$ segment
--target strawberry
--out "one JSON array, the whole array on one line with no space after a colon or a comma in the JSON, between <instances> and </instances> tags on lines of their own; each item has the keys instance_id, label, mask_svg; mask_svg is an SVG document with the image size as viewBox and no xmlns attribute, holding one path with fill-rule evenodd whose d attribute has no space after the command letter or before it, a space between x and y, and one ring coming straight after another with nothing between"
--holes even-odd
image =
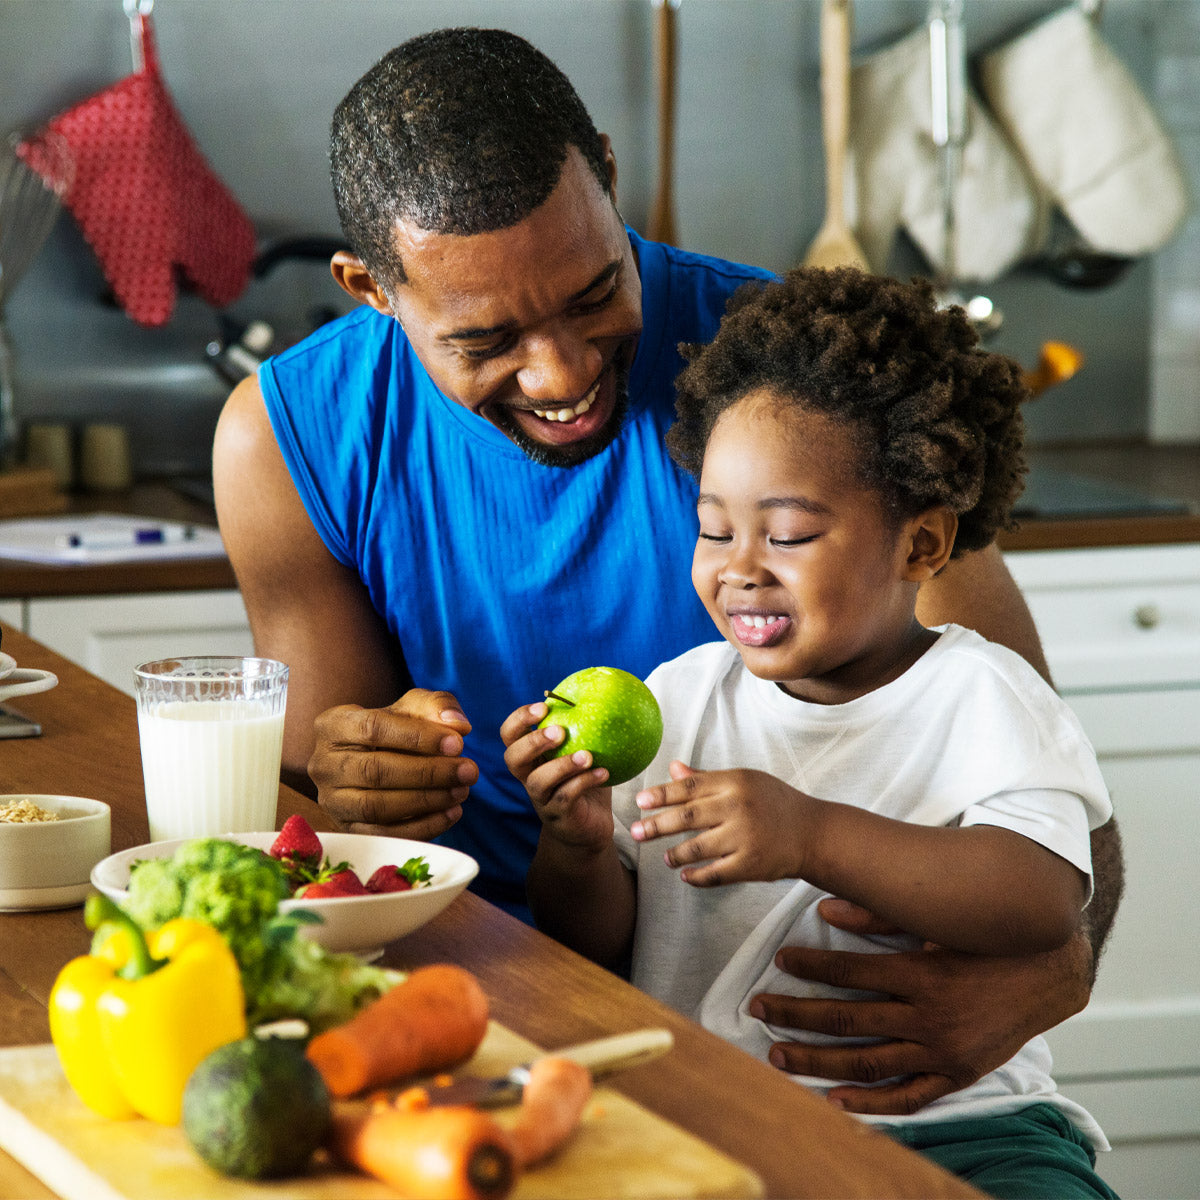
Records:
<instances>
[{"instance_id":1,"label":"strawberry","mask_svg":"<svg viewBox=\"0 0 1200 1200\"><path fill-rule=\"evenodd\" d=\"M319 863L323 852L321 843L316 833L305 819L300 814L294 814L288 818L268 852L270 856L280 860L288 860L295 863Z\"/></svg>"},{"instance_id":2,"label":"strawberry","mask_svg":"<svg viewBox=\"0 0 1200 1200\"><path fill-rule=\"evenodd\" d=\"M369 894L368 890L353 870L343 863L331 873L301 887L295 895L300 899L312 899L364 895Z\"/></svg>"},{"instance_id":3,"label":"strawberry","mask_svg":"<svg viewBox=\"0 0 1200 1200\"><path fill-rule=\"evenodd\" d=\"M400 868L394 865L387 865L379 868L367 879L365 886L369 892L380 893L385 893L411 890L413 885L402 873Z\"/></svg>"},{"instance_id":4,"label":"strawberry","mask_svg":"<svg viewBox=\"0 0 1200 1200\"><path fill-rule=\"evenodd\" d=\"M383 893L411 890L416 884L426 882L431 878L427 861L422 857L408 859L401 867L391 864L378 868L366 882L367 891Z\"/></svg>"}]
</instances>

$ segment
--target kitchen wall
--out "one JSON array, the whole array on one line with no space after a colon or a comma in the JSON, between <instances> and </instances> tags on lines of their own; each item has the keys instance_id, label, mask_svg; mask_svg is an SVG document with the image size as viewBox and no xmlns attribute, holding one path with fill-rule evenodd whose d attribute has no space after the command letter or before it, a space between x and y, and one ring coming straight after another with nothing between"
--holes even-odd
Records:
<instances>
[{"instance_id":1,"label":"kitchen wall","mask_svg":"<svg viewBox=\"0 0 1200 1200\"><path fill-rule=\"evenodd\" d=\"M387 49L415 33L446 24L499 24L527 36L560 63L617 149L621 208L631 224L642 229L652 200L655 148L652 0L159 0L152 14L164 73L182 116L208 159L255 221L263 245L285 236L339 233L326 173L326 137L331 109L359 75ZM783 270L800 258L823 218L817 0L681 0L677 174L680 243L687 247ZM206 472L212 430L226 387L205 360L205 346L218 332L217 314L195 297L183 296L166 328L143 330L105 299L106 282L70 216L64 213L45 248L8 303L7 319L18 357L18 402L24 418L81 420L98 414L130 424L139 473ZM1139 263L1111 289L1072 293L1025 267L985 286L1006 319L991 344L1032 366L1043 339L1076 343L1089 360L1081 375L1035 402L1028 415L1034 442L1158 437L1200 441L1194 382L1200 367L1200 227L1195 217L1167 251ZM131 71L129 29L121 0L0 0L0 130L32 127ZM1101 13L1103 34L1147 89L1159 95L1195 181L1200 175L1200 0L1108 0ZM288 336L297 336L344 301L321 264L292 262L253 283L227 315L243 321L262 316ZM1000 41L1061 5L1046 0L965 0L970 50ZM924 22L924 0L860 0L855 9L855 50L860 53L899 38ZM900 238L888 267L899 274L927 270L916 250Z\"/></svg>"}]
</instances>

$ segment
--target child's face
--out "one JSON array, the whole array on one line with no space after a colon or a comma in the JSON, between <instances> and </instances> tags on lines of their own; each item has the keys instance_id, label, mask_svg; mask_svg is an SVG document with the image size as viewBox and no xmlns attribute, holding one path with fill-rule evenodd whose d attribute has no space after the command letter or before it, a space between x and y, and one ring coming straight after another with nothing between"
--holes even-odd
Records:
<instances>
[{"instance_id":1,"label":"child's face","mask_svg":"<svg viewBox=\"0 0 1200 1200\"><path fill-rule=\"evenodd\" d=\"M779 682L800 698L836 704L875 688L905 669L913 656L914 639L925 633L913 618L917 584L908 577L909 530L886 520L879 497L857 481L852 433L832 420L763 391L749 394L719 418L705 451L699 489L699 534L691 571L694 587L723 636L737 649L754 675Z\"/></svg>"}]
</instances>

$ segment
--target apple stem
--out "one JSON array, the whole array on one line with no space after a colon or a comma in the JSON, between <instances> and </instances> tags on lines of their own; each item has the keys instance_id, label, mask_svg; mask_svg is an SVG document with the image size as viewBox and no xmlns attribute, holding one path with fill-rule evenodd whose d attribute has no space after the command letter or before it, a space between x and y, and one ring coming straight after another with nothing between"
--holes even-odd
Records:
<instances>
[{"instance_id":1,"label":"apple stem","mask_svg":"<svg viewBox=\"0 0 1200 1200\"><path fill-rule=\"evenodd\" d=\"M574 707L575 703L559 695L553 691L544 691L544 695L547 699L552 698L561 702L570 707Z\"/></svg>"}]
</instances>

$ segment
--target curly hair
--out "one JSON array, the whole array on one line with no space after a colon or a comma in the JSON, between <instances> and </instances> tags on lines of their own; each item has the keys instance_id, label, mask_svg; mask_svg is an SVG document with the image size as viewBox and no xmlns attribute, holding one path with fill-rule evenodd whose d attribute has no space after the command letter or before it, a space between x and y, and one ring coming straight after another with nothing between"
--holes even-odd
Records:
<instances>
[{"instance_id":1,"label":"curly hair","mask_svg":"<svg viewBox=\"0 0 1200 1200\"><path fill-rule=\"evenodd\" d=\"M359 80L335 109L331 129L331 179L342 229L352 248L381 284L403 283L406 275L393 240L395 222L402 219L432 232L468 235L511 227L546 201L558 182L570 146L576 146L606 194L611 192L604 144L578 94L559 68L525 39L499 29L449 28L418 36L390 51Z\"/></svg>"},{"instance_id":2,"label":"curly hair","mask_svg":"<svg viewBox=\"0 0 1200 1200\"><path fill-rule=\"evenodd\" d=\"M886 509L899 522L937 505L946 505L960 517L953 555L988 546L1000 529L1011 527L1011 509L1022 489L1024 472L1022 401L1028 396L1017 362L979 347L977 334L961 307L938 308L931 283L916 278L910 284L849 269L796 268L776 282L746 285L731 297L717 335L710 344L679 347L688 364L677 378L677 419L666 436L671 455L680 466L698 478L708 440L720 415L750 393L765 388L797 405L845 423L858 433L858 480L881 496Z\"/></svg>"}]
</instances>

